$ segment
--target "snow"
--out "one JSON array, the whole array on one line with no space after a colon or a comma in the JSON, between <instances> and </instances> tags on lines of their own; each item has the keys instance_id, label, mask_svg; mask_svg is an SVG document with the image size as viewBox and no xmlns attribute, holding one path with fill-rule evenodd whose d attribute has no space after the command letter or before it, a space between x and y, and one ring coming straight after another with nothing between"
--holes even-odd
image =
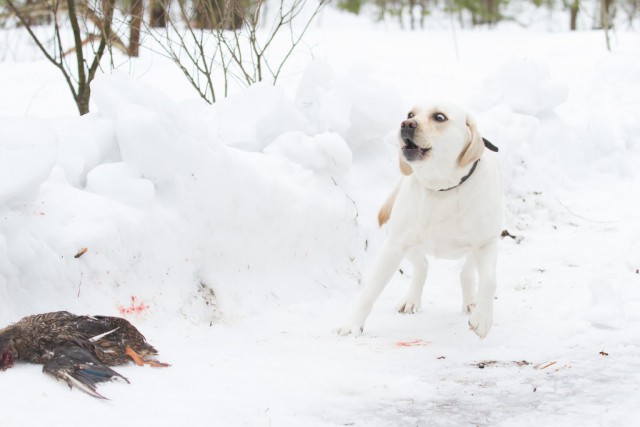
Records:
<instances>
[{"instance_id":1,"label":"snow","mask_svg":"<svg viewBox=\"0 0 640 427\"><path fill-rule=\"evenodd\" d=\"M304 167L313 171L324 172L330 176L341 176L352 167L352 153L344 139L336 132L321 133L310 137L301 132L289 132L279 136L263 150L265 154L281 156Z\"/></svg>"},{"instance_id":2,"label":"snow","mask_svg":"<svg viewBox=\"0 0 640 427\"><path fill-rule=\"evenodd\" d=\"M3 204L16 203L30 198L33 194L38 192L38 188L43 181L45 181L56 161L56 138L53 134L47 121L36 119L21 118L17 120L3 119L0 123L3 129L3 134L0 142L3 156L0 160L0 179L2 183L0 189L0 200Z\"/></svg>"},{"instance_id":3,"label":"snow","mask_svg":"<svg viewBox=\"0 0 640 427\"><path fill-rule=\"evenodd\" d=\"M640 37L634 32L617 32L613 53L606 52L602 33L525 30L506 25L490 31L442 28L408 32L326 9L305 40L310 52L298 53L278 85L259 84L209 106L198 99L168 61L146 50L126 73L100 74L93 84L92 113L78 118L64 81L46 61L5 58L0 67L3 96L0 112L0 326L31 313L65 309L78 313L124 315L138 327L172 367L157 369L128 366L117 368L132 383L111 383L99 389L110 401L99 401L43 376L40 366L18 365L0 374L4 425L18 426L135 423L139 425L467 425L525 426L542 425L638 425L640 294L639 158L640 154ZM377 228L377 210L399 178L395 131L411 104L436 98L453 100L469 107L475 114L482 134L500 148L506 196L506 228L514 237L501 240L493 330L480 342L459 312L458 262L432 260L420 314L402 316L393 310L408 286L411 270L404 263L375 306L362 337L339 337L333 332L357 295L361 277L369 270L387 230Z\"/></svg>"},{"instance_id":4,"label":"snow","mask_svg":"<svg viewBox=\"0 0 640 427\"><path fill-rule=\"evenodd\" d=\"M538 61L518 58L509 62L499 69L495 75L486 80L478 98L479 102L476 108L483 110L502 105L509 107L513 112L534 116L544 112L549 112L566 100L568 90L567 86L554 80L545 64Z\"/></svg>"}]
</instances>

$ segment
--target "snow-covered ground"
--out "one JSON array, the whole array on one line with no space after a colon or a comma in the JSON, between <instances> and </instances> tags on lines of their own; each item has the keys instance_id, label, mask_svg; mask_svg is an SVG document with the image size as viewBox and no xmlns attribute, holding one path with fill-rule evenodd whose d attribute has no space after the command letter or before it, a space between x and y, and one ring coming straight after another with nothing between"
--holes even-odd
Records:
<instances>
[{"instance_id":1,"label":"snow-covered ground","mask_svg":"<svg viewBox=\"0 0 640 427\"><path fill-rule=\"evenodd\" d=\"M410 33L326 10L308 34L305 47L296 54L279 86L258 85L210 106L201 102L172 64L149 52L112 75L99 75L93 86L92 114L79 118L61 75L45 60L0 62L0 320L2 326L32 313L64 309L79 313L124 315L143 331L172 368L117 368L132 384L110 383L99 388L111 401L97 400L43 376L40 366L19 365L0 374L2 425L13 426L66 425L272 425L276 426L503 425L637 425L640 421L640 198L640 35L630 32L615 33L613 53L607 53L601 32L532 32L506 25L492 31L440 28ZM408 285L411 269L404 264L378 301L361 337L339 337L333 332L354 299L387 230L376 227L377 209L398 180L395 129L413 103L435 98L455 101L475 112L482 135L500 147L506 194L506 228L514 237L501 240L498 291L492 333L482 342L470 331L459 307L458 262L432 260L421 313L401 316L393 310Z\"/></svg>"}]
</instances>

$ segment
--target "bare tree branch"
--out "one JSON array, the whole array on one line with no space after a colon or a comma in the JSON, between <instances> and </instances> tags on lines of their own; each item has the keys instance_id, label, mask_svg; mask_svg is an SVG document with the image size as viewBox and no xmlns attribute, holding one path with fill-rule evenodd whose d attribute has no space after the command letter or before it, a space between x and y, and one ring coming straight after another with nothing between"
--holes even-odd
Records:
<instances>
[{"instance_id":1,"label":"bare tree branch","mask_svg":"<svg viewBox=\"0 0 640 427\"><path fill-rule=\"evenodd\" d=\"M52 48L47 48L40 37L33 30L32 25L18 7L11 0L7 0L7 4L14 13L31 38L47 60L60 70L63 75L81 115L89 113L90 83L94 78L102 58L112 39L111 28L115 6L115 0L105 0L104 17L100 24L100 42L98 48L94 52L91 65L88 65L83 47L94 40L91 34L83 41L83 31L80 24L77 0L66 0L68 16L73 38L73 48L65 51L62 40L62 29L58 20L60 0L53 0L47 3L48 13L52 16L53 30ZM75 52L75 74L72 67L67 61L67 53Z\"/></svg>"},{"instance_id":2,"label":"bare tree branch","mask_svg":"<svg viewBox=\"0 0 640 427\"><path fill-rule=\"evenodd\" d=\"M266 0L256 0L251 9L246 9L239 0L196 0L191 3L178 2L180 23L171 13L167 13L167 28L159 30L148 26L147 30L158 43L165 56L173 61L202 98L211 103L216 101L216 84L221 86L221 91L224 96L228 96L230 84L234 81L246 86L268 79L275 84L281 74L285 64L299 45L310 26L328 0L295 0L289 3L280 0L275 17L269 26L261 29L262 12L266 6ZM275 39L283 36L284 31L288 32L289 44L283 55L277 53ZM294 27L294 22L303 19L303 10L308 11L301 26ZM220 82L214 81L219 76ZM209 43L213 40L213 46Z\"/></svg>"}]
</instances>

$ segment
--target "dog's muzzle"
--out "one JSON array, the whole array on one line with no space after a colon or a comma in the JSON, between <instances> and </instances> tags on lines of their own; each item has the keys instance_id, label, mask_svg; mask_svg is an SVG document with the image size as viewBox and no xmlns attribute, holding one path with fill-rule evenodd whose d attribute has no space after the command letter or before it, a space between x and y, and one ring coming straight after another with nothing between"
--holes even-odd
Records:
<instances>
[{"instance_id":1,"label":"dog's muzzle","mask_svg":"<svg viewBox=\"0 0 640 427\"><path fill-rule=\"evenodd\" d=\"M400 135L405 145L402 148L402 152L407 161L412 161L421 160L430 150L430 148L424 148L420 147L414 143L415 134L418 124L414 119L406 119L401 124Z\"/></svg>"}]
</instances>

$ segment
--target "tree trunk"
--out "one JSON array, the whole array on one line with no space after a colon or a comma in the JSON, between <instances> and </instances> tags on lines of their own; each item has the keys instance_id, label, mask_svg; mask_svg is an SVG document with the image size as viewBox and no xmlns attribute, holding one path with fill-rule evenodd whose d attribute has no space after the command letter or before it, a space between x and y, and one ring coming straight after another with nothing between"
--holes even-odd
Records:
<instances>
[{"instance_id":1,"label":"tree trunk","mask_svg":"<svg viewBox=\"0 0 640 427\"><path fill-rule=\"evenodd\" d=\"M414 9L416 4L416 0L409 0L408 9L409 7L410 25L410 29L415 31L416 27L415 22Z\"/></svg>"},{"instance_id":2,"label":"tree trunk","mask_svg":"<svg viewBox=\"0 0 640 427\"><path fill-rule=\"evenodd\" d=\"M89 113L90 90L90 86L91 85L87 84L82 91L77 94L76 101L77 107L80 115L84 115Z\"/></svg>"},{"instance_id":3,"label":"tree trunk","mask_svg":"<svg viewBox=\"0 0 640 427\"><path fill-rule=\"evenodd\" d=\"M131 7L130 35L129 41L128 54L131 57L138 57L139 55L140 38L143 8L143 0L133 0Z\"/></svg>"},{"instance_id":4,"label":"tree trunk","mask_svg":"<svg viewBox=\"0 0 640 427\"><path fill-rule=\"evenodd\" d=\"M162 28L166 27L167 22L167 18L165 8L165 0L150 0L149 15L149 22L151 27L156 28Z\"/></svg>"},{"instance_id":5,"label":"tree trunk","mask_svg":"<svg viewBox=\"0 0 640 427\"><path fill-rule=\"evenodd\" d=\"M486 19L489 26L495 26L499 19L499 0L485 0L485 13L487 13L487 17Z\"/></svg>"},{"instance_id":6,"label":"tree trunk","mask_svg":"<svg viewBox=\"0 0 640 427\"><path fill-rule=\"evenodd\" d=\"M604 29L607 49L609 51L611 50L609 34L610 23L609 8L611 0L601 0L601 20L602 28Z\"/></svg>"},{"instance_id":7,"label":"tree trunk","mask_svg":"<svg viewBox=\"0 0 640 427\"><path fill-rule=\"evenodd\" d=\"M232 30L239 29L242 25L246 11L246 4L241 0L197 0L196 23L199 28L226 30Z\"/></svg>"},{"instance_id":8,"label":"tree trunk","mask_svg":"<svg viewBox=\"0 0 640 427\"><path fill-rule=\"evenodd\" d=\"M570 30L574 32L577 28L577 19L581 4L580 3L581 0L562 0L563 6L569 10L570 14Z\"/></svg>"},{"instance_id":9,"label":"tree trunk","mask_svg":"<svg viewBox=\"0 0 640 427\"><path fill-rule=\"evenodd\" d=\"M575 31L577 27L577 22L578 9L572 7L570 10L570 29L571 31Z\"/></svg>"},{"instance_id":10,"label":"tree trunk","mask_svg":"<svg viewBox=\"0 0 640 427\"><path fill-rule=\"evenodd\" d=\"M83 50L83 44L81 30L79 26L75 0L67 0L68 11L73 34L78 74L77 79L77 91L73 92L75 101L80 115L86 114L89 112L88 103L90 89L86 77Z\"/></svg>"},{"instance_id":11,"label":"tree trunk","mask_svg":"<svg viewBox=\"0 0 640 427\"><path fill-rule=\"evenodd\" d=\"M420 14L421 12L420 19L420 25L421 29L425 29L425 23L426 17L429 12L427 2L427 0L421 0L420 3Z\"/></svg>"}]
</instances>

